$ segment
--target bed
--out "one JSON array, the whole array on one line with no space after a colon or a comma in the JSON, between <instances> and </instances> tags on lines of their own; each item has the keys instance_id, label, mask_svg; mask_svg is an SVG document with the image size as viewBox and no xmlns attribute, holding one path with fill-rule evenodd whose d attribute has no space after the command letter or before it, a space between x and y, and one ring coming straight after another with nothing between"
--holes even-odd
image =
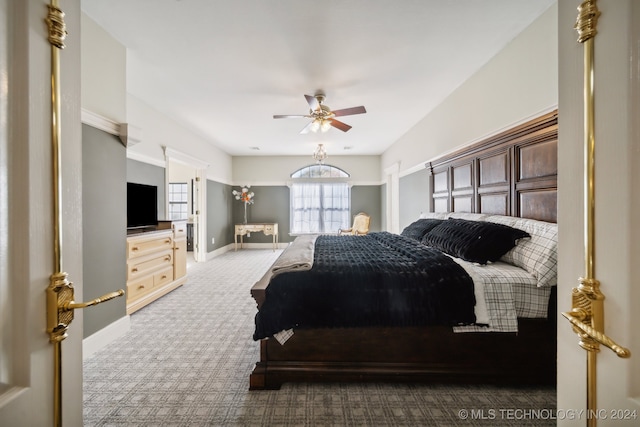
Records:
<instances>
[{"instance_id":1,"label":"bed","mask_svg":"<svg viewBox=\"0 0 640 427\"><path fill-rule=\"evenodd\" d=\"M250 292L258 306L254 338L260 343L260 358L250 376L250 390L277 389L285 382L352 381L542 384L556 384L556 274L557 113L552 112L426 164L431 184L424 197L430 197L434 212L425 213L399 235L384 232L372 233L367 236L299 236ZM468 228L482 232L500 230L499 240L512 240L512 246L487 256L487 246L470 249L473 245L449 242L451 234L462 233L465 240ZM440 271L431 271L431 264L441 265ZM428 277L429 286L419 286Z\"/></svg>"}]
</instances>

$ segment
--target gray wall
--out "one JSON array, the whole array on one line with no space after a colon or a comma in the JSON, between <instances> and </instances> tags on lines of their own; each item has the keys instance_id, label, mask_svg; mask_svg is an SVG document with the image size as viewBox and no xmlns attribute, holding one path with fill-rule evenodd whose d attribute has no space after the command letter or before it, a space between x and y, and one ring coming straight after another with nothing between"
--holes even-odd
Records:
<instances>
[{"instance_id":1,"label":"gray wall","mask_svg":"<svg viewBox=\"0 0 640 427\"><path fill-rule=\"evenodd\" d=\"M296 238L290 235L290 189L286 186L252 186L250 190L255 193L254 204L247 207L247 219L249 223L272 222L277 222L279 229L279 242L291 242ZM368 213L371 217L370 231L380 231L382 226L381 209L381 199L380 186L375 185L367 186L352 186L351 191L351 211L353 215L361 211ZM233 224L243 223L244 211L243 203L237 201L231 197L232 205L232 218ZM271 236L265 236L261 233L253 233L249 238L245 236L244 241L251 243L268 243L272 242ZM233 225L230 230L229 239L233 243ZM229 187L229 193L238 187Z\"/></svg>"},{"instance_id":2,"label":"gray wall","mask_svg":"<svg viewBox=\"0 0 640 427\"><path fill-rule=\"evenodd\" d=\"M126 149L117 137L83 124L82 129L82 166L83 252L84 300L90 300L121 288L125 288L126 274ZM84 311L84 327L83 338L87 337L126 315L126 299L122 297L93 307Z\"/></svg>"},{"instance_id":3,"label":"gray wall","mask_svg":"<svg viewBox=\"0 0 640 427\"><path fill-rule=\"evenodd\" d=\"M387 207L387 185L383 183L380 187L380 197L381 205L380 203L381 223L381 230L386 230L387 228L386 205Z\"/></svg>"},{"instance_id":4,"label":"gray wall","mask_svg":"<svg viewBox=\"0 0 640 427\"><path fill-rule=\"evenodd\" d=\"M364 212L370 215L371 219L370 226L370 231L374 232L382 230L382 222L380 188L380 185L369 185L365 186L353 186L351 189L351 210L352 216L360 212Z\"/></svg>"},{"instance_id":5,"label":"gray wall","mask_svg":"<svg viewBox=\"0 0 640 427\"><path fill-rule=\"evenodd\" d=\"M166 192L165 187L165 168L138 161L130 159L126 159L126 174L127 182L150 185L154 185L158 187L157 198L158 196L158 219L161 220L166 219L166 207L165 196Z\"/></svg>"},{"instance_id":6,"label":"gray wall","mask_svg":"<svg viewBox=\"0 0 640 427\"><path fill-rule=\"evenodd\" d=\"M244 213L243 203L235 200L231 190L240 188L213 181L207 179L207 253L216 250L234 242L234 224L243 223ZM294 237L290 236L289 191L288 186L252 186L251 190L255 193L255 203L247 207L247 216L248 222L277 222L279 227L279 241L285 243L293 241ZM369 185L359 186L352 186L351 193L352 203L351 210L354 215L361 211L367 212L371 217L370 231L381 231L384 225L383 212L383 201L384 193L379 185ZM159 212L164 212L164 168L129 159L127 159L127 181L158 186L159 208ZM261 233L255 233L243 240L250 243L270 243L272 238ZM211 243L212 237L216 243Z\"/></svg>"},{"instance_id":7,"label":"gray wall","mask_svg":"<svg viewBox=\"0 0 640 427\"><path fill-rule=\"evenodd\" d=\"M286 186L252 186L251 189L255 194L254 199L254 205L247 205L247 220L249 223L272 222L278 222L279 242L290 242L295 239L289 235L290 231L290 215L289 211L290 195L290 189ZM241 224L244 219L244 207L242 202L233 199L233 224ZM262 233L255 233L248 237L244 237L244 242L257 243L268 243L272 242L272 236L266 236ZM233 228L231 231L231 238L233 242ZM240 187L235 187L232 189L237 189Z\"/></svg>"},{"instance_id":8,"label":"gray wall","mask_svg":"<svg viewBox=\"0 0 640 427\"><path fill-rule=\"evenodd\" d=\"M426 168L400 178L399 183L399 196L400 200L399 207L400 230L415 221L421 213L429 211L429 173Z\"/></svg>"},{"instance_id":9,"label":"gray wall","mask_svg":"<svg viewBox=\"0 0 640 427\"><path fill-rule=\"evenodd\" d=\"M207 253L233 243L233 234L234 230L232 218L232 203L233 199L231 186L213 181L207 180L207 216L206 220L207 236ZM212 238L215 239L215 244L211 243Z\"/></svg>"}]
</instances>

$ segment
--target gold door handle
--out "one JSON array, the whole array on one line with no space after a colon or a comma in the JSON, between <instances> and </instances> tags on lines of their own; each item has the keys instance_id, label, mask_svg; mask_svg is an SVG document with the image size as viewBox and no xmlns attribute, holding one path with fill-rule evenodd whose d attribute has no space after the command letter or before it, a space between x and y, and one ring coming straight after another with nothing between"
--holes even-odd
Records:
<instances>
[{"instance_id":1,"label":"gold door handle","mask_svg":"<svg viewBox=\"0 0 640 427\"><path fill-rule=\"evenodd\" d=\"M66 311L67 310L80 309L99 304L124 295L125 293L123 289L118 290L104 295L92 300L88 302L81 303L77 303L73 301L65 302L61 308Z\"/></svg>"},{"instance_id":2,"label":"gold door handle","mask_svg":"<svg viewBox=\"0 0 640 427\"><path fill-rule=\"evenodd\" d=\"M74 309L79 308L83 308L99 304L124 295L124 290L120 289L87 302L79 303L74 302L74 288L72 283L67 280L67 273L63 272L53 273L50 279L50 284L47 290L47 331L50 335L50 342L60 342L66 338L68 328L74 317Z\"/></svg>"},{"instance_id":3,"label":"gold door handle","mask_svg":"<svg viewBox=\"0 0 640 427\"><path fill-rule=\"evenodd\" d=\"M596 342L609 348L622 358L628 358L631 354L630 350L617 344L607 336L584 322L584 319L588 317L587 313L583 309L577 308L569 312L563 312L561 313L574 327L578 329L584 334Z\"/></svg>"}]
</instances>

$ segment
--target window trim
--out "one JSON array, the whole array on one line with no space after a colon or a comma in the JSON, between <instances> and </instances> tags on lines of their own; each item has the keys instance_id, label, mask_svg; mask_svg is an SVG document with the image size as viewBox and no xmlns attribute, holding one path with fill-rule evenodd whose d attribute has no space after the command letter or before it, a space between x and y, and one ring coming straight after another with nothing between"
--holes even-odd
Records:
<instances>
[{"instance_id":1,"label":"window trim","mask_svg":"<svg viewBox=\"0 0 640 427\"><path fill-rule=\"evenodd\" d=\"M344 183L348 185L348 202L347 217L351 219L351 189L353 185L350 179L350 174L342 169L332 165L324 164L312 164L303 167L290 174L290 179L287 183L287 185L290 189L290 201L289 210L290 222L289 220L290 231L289 236L295 236L309 234L316 234L318 233L294 232L293 197L293 193L292 189L294 184L313 183L323 184ZM295 177L294 175L306 169L327 169L331 171L335 171L343 176L338 177L334 176L323 176L319 174L315 177L306 176L304 177ZM332 234L329 232L323 231L322 234ZM348 223L346 227L351 226Z\"/></svg>"},{"instance_id":2,"label":"window trim","mask_svg":"<svg viewBox=\"0 0 640 427\"><path fill-rule=\"evenodd\" d=\"M188 219L189 213L189 182L169 182L169 185L167 193L168 197L168 209L169 207L168 215L169 219L175 220L180 219ZM173 214L172 205L185 205L184 213L185 217L183 218L172 218ZM184 194L186 197L186 201L171 201L171 194ZM185 190L184 192L182 191L178 192L172 191L172 185L177 185L184 186ZM184 210L180 209L181 213Z\"/></svg>"}]
</instances>

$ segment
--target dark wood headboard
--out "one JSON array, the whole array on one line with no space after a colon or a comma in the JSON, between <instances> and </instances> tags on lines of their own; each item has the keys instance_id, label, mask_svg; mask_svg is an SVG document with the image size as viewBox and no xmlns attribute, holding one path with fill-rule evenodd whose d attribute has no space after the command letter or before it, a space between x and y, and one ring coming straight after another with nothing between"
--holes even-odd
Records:
<instances>
[{"instance_id":1,"label":"dark wood headboard","mask_svg":"<svg viewBox=\"0 0 640 427\"><path fill-rule=\"evenodd\" d=\"M430 172L430 193L432 212L472 212L515 216L553 222L557 221L557 110L476 143L430 161L426 165Z\"/></svg>"}]
</instances>

